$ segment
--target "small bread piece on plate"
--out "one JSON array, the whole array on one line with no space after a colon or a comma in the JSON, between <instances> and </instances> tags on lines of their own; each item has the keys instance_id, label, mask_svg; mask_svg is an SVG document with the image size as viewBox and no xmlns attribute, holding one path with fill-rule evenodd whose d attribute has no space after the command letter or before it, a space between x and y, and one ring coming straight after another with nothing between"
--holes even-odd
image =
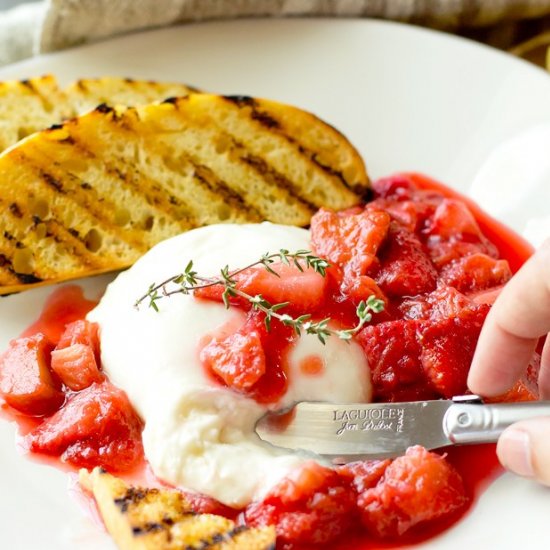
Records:
<instances>
[{"instance_id":1,"label":"small bread piece on plate","mask_svg":"<svg viewBox=\"0 0 550 550\"><path fill-rule=\"evenodd\" d=\"M89 79L80 79L70 84L64 91L73 108L75 114L82 114L96 107L100 104L134 106L146 104L172 97L185 96L193 92L199 92L196 88L182 84L159 82L148 80L138 80L111 76Z\"/></svg>"},{"instance_id":2,"label":"small bread piece on plate","mask_svg":"<svg viewBox=\"0 0 550 550\"><path fill-rule=\"evenodd\" d=\"M221 516L209 514L198 514L193 511L182 493L174 489L145 488L130 486L99 468L95 468L92 472L80 470L80 484L93 495L105 525L120 550L174 550L184 548L190 550L207 548L213 550L266 550L275 548L275 531L274 527L256 528L238 526L232 521Z\"/></svg>"},{"instance_id":3,"label":"small bread piece on plate","mask_svg":"<svg viewBox=\"0 0 550 550\"><path fill-rule=\"evenodd\" d=\"M49 75L25 80L0 82L0 153L28 135L88 111L101 104L135 106L162 100L171 97L187 95L198 90L186 85L142 80L134 80L116 77L107 77L79 80L71 84L63 91L59 86L54 76Z\"/></svg>"},{"instance_id":4,"label":"small bread piece on plate","mask_svg":"<svg viewBox=\"0 0 550 550\"><path fill-rule=\"evenodd\" d=\"M363 160L343 135L316 117L297 108L262 99L199 94L192 95L134 108L103 106L50 129L34 134L0 156L0 207L4 213L0 223L0 294L19 291L32 285L46 284L126 268L159 241L193 228L209 224L268 221L307 227L312 214L320 207L343 209L363 202L370 187Z\"/></svg>"},{"instance_id":5,"label":"small bread piece on plate","mask_svg":"<svg viewBox=\"0 0 550 550\"><path fill-rule=\"evenodd\" d=\"M0 152L27 136L50 126L74 115L73 107L68 103L64 94L58 87L56 80L53 76L44 76L26 80L0 82Z\"/></svg>"}]
</instances>

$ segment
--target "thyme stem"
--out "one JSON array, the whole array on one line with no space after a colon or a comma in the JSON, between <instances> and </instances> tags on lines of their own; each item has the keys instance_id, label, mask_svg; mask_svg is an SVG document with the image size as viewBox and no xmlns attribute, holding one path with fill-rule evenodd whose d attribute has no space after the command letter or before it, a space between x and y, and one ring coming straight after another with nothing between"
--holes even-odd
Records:
<instances>
[{"instance_id":1,"label":"thyme stem","mask_svg":"<svg viewBox=\"0 0 550 550\"><path fill-rule=\"evenodd\" d=\"M193 291L221 284L224 288L222 296L225 307L230 308L230 298L239 296L249 302L253 308L265 314L264 322L267 330L270 330L272 319L276 319L284 325L291 327L298 336L303 332L316 335L324 345L327 338L333 335L343 340L350 340L366 323L371 321L373 313L378 313L384 309L384 302L372 295L365 301L360 302L356 310L358 321L355 327L350 329L336 330L329 327L331 319L327 318L314 322L311 314L306 314L296 317L279 312L289 306L289 301L273 305L259 294L251 295L238 288L235 276L255 266L262 265L269 272L275 276L279 276L271 266L277 259L286 265L292 264L301 271L310 267L322 276L326 276L326 269L331 265L325 260L315 256L305 249L292 253L282 248L278 253L271 254L267 253L263 255L261 259L237 270L229 271L228 265L221 269L219 277L213 277L209 278L200 276L193 269L193 261L189 262L183 272L167 279L160 283L150 285L147 292L136 301L135 307L139 308L143 301L149 299L149 306L158 312L159 308L157 303L160 299L180 293L187 294ZM170 290L166 289L169 284L176 284L177 288Z\"/></svg>"}]
</instances>

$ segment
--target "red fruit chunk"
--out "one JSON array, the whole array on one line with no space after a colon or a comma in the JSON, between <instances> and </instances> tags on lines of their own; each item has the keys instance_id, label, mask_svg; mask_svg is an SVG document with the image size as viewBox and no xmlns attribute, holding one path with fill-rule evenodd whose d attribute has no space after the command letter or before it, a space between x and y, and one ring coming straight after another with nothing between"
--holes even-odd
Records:
<instances>
[{"instance_id":1,"label":"red fruit chunk","mask_svg":"<svg viewBox=\"0 0 550 550\"><path fill-rule=\"evenodd\" d=\"M49 369L50 353L53 347L50 341L42 334L36 334L32 336L11 341L8 349L0 359L0 392L8 405L25 414L38 416L52 414L64 403L64 396L57 381L53 379Z\"/></svg>"},{"instance_id":2,"label":"red fruit chunk","mask_svg":"<svg viewBox=\"0 0 550 550\"><path fill-rule=\"evenodd\" d=\"M357 338L365 350L371 372L371 376L375 395L386 400L391 400L395 392L409 386L426 385L426 380L420 359L421 348L417 339L417 321L396 320L366 327L360 332Z\"/></svg>"},{"instance_id":3,"label":"red fruit chunk","mask_svg":"<svg viewBox=\"0 0 550 550\"><path fill-rule=\"evenodd\" d=\"M464 309L470 307L472 303L470 299L454 288L445 285L441 285L428 295L420 296L404 300L399 306L399 310L405 319L426 319L435 320L459 316Z\"/></svg>"},{"instance_id":4,"label":"red fruit chunk","mask_svg":"<svg viewBox=\"0 0 550 550\"><path fill-rule=\"evenodd\" d=\"M390 217L386 212L366 209L359 214L343 216L325 209L320 209L311 219L311 243L313 251L330 262L343 267L347 274L364 275L376 259L375 256L389 229Z\"/></svg>"},{"instance_id":5,"label":"red fruit chunk","mask_svg":"<svg viewBox=\"0 0 550 550\"><path fill-rule=\"evenodd\" d=\"M230 335L221 340L214 339L203 348L200 353L201 362L218 376L230 387L238 391L245 391L251 388L264 374L266 370L266 361L259 332L255 330L243 330Z\"/></svg>"},{"instance_id":6,"label":"red fruit chunk","mask_svg":"<svg viewBox=\"0 0 550 550\"><path fill-rule=\"evenodd\" d=\"M264 501L253 503L246 508L245 517L247 524L255 526L275 525L278 539L281 543L308 544L326 544L343 535L352 523L355 506L355 494L348 482L334 471L311 461L293 471L268 493Z\"/></svg>"},{"instance_id":7,"label":"red fruit chunk","mask_svg":"<svg viewBox=\"0 0 550 550\"><path fill-rule=\"evenodd\" d=\"M395 200L410 200L416 190L416 187L407 176L401 175L396 175L385 178L381 178L373 182L372 185L375 197L387 198L391 198Z\"/></svg>"},{"instance_id":8,"label":"red fruit chunk","mask_svg":"<svg viewBox=\"0 0 550 550\"><path fill-rule=\"evenodd\" d=\"M374 460L370 461L362 461L354 462L341 466L336 469L337 473L352 483L357 493L361 493L368 489L373 488L380 480L384 474L387 468L391 464L391 460Z\"/></svg>"},{"instance_id":9,"label":"red fruit chunk","mask_svg":"<svg viewBox=\"0 0 550 550\"><path fill-rule=\"evenodd\" d=\"M200 493L183 491L186 500L189 504L191 510L196 513L203 514L209 514L220 515L230 519L236 518L238 510L225 505L211 497Z\"/></svg>"},{"instance_id":10,"label":"red fruit chunk","mask_svg":"<svg viewBox=\"0 0 550 550\"><path fill-rule=\"evenodd\" d=\"M236 287L250 295L261 294L263 298L273 304L285 302L290 302L288 310L303 312L310 312L316 310L323 303L327 279L310 268L301 271L294 265L288 265L277 263L270 266L279 276L270 273L263 267L256 267L248 269L234 276L237 283ZM221 302L224 289L222 285L216 285L200 289L193 292L196 297L219 301ZM248 309L251 304L240 297L231 298L232 303Z\"/></svg>"},{"instance_id":11,"label":"red fruit chunk","mask_svg":"<svg viewBox=\"0 0 550 550\"><path fill-rule=\"evenodd\" d=\"M92 383L103 381L104 377L100 372L97 365L94 351L91 346L79 343L77 343L61 349L55 349L51 355L51 368L66 386L73 391L79 391L89 387Z\"/></svg>"},{"instance_id":12,"label":"red fruit chunk","mask_svg":"<svg viewBox=\"0 0 550 550\"><path fill-rule=\"evenodd\" d=\"M498 257L498 250L482 233L473 215L464 202L454 199L444 199L436 209L429 226L425 231L427 238L426 244L429 249L432 260L439 268L452 261L471 254L482 253L492 257Z\"/></svg>"},{"instance_id":13,"label":"red fruit chunk","mask_svg":"<svg viewBox=\"0 0 550 550\"><path fill-rule=\"evenodd\" d=\"M419 340L422 347L421 359L423 368L429 380L441 396L448 398L464 393L467 389L466 380L482 325L489 310L489 306L483 305L478 305L462 312L461 317L456 317L433 322L424 323L419 331Z\"/></svg>"},{"instance_id":14,"label":"red fruit chunk","mask_svg":"<svg viewBox=\"0 0 550 550\"><path fill-rule=\"evenodd\" d=\"M416 525L457 514L464 510L469 501L460 475L444 458L421 447L417 446L408 449L405 455L394 460L387 468L382 479L377 486L360 494L358 500L362 521L369 531L380 538L390 538L402 535Z\"/></svg>"},{"instance_id":15,"label":"red fruit chunk","mask_svg":"<svg viewBox=\"0 0 550 550\"><path fill-rule=\"evenodd\" d=\"M440 273L441 280L450 286L454 287L461 292L465 293L478 291L501 285L507 282L513 276L509 265L506 260L497 260L481 253L476 253L457 260L445 266Z\"/></svg>"},{"instance_id":16,"label":"red fruit chunk","mask_svg":"<svg viewBox=\"0 0 550 550\"><path fill-rule=\"evenodd\" d=\"M80 319L67 325L57 344L56 349L61 349L76 344L83 344L91 347L98 365L100 364L100 345L98 331L99 333L99 325L84 319Z\"/></svg>"},{"instance_id":17,"label":"red fruit chunk","mask_svg":"<svg viewBox=\"0 0 550 550\"><path fill-rule=\"evenodd\" d=\"M388 300L380 288L372 278L365 275L361 276L344 278L340 288L342 295L349 299L354 305L358 305L362 301L366 301L369 297L373 295L377 298L383 300L387 307Z\"/></svg>"},{"instance_id":18,"label":"red fruit chunk","mask_svg":"<svg viewBox=\"0 0 550 550\"><path fill-rule=\"evenodd\" d=\"M60 455L62 460L79 467L91 468L99 466L111 471L126 471L137 464L143 457L143 451L141 439L142 422L132 407L125 393L107 382L95 384L70 397L65 406L26 436L25 441L30 451L53 455Z\"/></svg>"},{"instance_id":19,"label":"red fruit chunk","mask_svg":"<svg viewBox=\"0 0 550 550\"><path fill-rule=\"evenodd\" d=\"M426 234L432 235L436 235L442 240L463 240L467 242L481 242L485 239L473 215L464 202L459 200L446 198L442 200L434 213L430 227Z\"/></svg>"},{"instance_id":20,"label":"red fruit chunk","mask_svg":"<svg viewBox=\"0 0 550 550\"><path fill-rule=\"evenodd\" d=\"M431 291L436 287L437 273L430 260L424 251L421 243L414 235L394 223L391 227L386 244L380 256L381 263L380 268L375 277L376 281L384 293L390 296L412 296L422 293Z\"/></svg>"}]
</instances>

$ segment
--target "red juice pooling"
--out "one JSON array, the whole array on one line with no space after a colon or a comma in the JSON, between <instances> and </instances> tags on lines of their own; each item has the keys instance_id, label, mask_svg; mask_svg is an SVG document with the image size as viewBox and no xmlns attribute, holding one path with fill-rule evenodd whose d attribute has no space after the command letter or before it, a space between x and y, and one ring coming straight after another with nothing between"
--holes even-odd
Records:
<instances>
[{"instance_id":1,"label":"red juice pooling","mask_svg":"<svg viewBox=\"0 0 550 550\"><path fill-rule=\"evenodd\" d=\"M416 174L403 174L374 182L374 200L365 206L337 213L322 210L312 218L312 252L332 263L325 278L308 270L304 273L284 267L276 283L262 268L243 273L237 284L251 295L259 293L273 303L288 301L292 316L311 313L314 321L330 316L344 328L354 328L356 304L372 295L384 301L385 309L355 336L369 359L375 401L387 401L444 398L466 391L465 378L483 320L500 288L533 252L529 245L466 198L427 177ZM250 504L241 514L252 525L276 523L280 548L311 548L311 544L325 544L338 550L391 548L417 544L444 531L464 515L485 486L500 472L494 444L445 449L437 455L416 447L394 461L370 461L330 470L312 463L275 486L263 501ZM85 299L80 288L71 285L53 293L38 321L23 333L23 338L43 333L52 346L61 347L51 379L52 388L65 394L65 401L57 412L44 418L16 415L28 448L58 456L77 466L102 465L128 478L152 481L141 449L141 422L122 392L111 385L101 373L93 327L75 325L96 303ZM241 300L231 304L246 311L247 321L217 339L205 340L199 353L211 379L262 403L275 403L286 390L289 376L286 357L297 337L289 327L275 325L268 332L262 316ZM234 517L235 512L206 497L195 497L198 511L214 511ZM95 414L86 400L86 394L102 400L109 410L104 423L92 421ZM88 443L76 440L73 420L64 410L84 414ZM300 367L313 376L323 375L322 359L312 355ZM525 386L518 386L502 399L534 399ZM220 301L223 289L210 286L209 291L196 293L197 298ZM86 347L85 376L76 376L72 366L83 362L74 353ZM107 448L114 452L103 464L99 458ZM447 492L436 489L438 479ZM56 424L68 435L56 433Z\"/></svg>"}]
</instances>

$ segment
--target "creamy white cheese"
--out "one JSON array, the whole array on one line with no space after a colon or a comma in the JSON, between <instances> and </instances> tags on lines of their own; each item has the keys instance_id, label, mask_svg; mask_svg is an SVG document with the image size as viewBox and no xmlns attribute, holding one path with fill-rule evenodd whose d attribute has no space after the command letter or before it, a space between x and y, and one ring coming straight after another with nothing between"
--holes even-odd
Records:
<instances>
[{"instance_id":1,"label":"creamy white cheese","mask_svg":"<svg viewBox=\"0 0 550 550\"><path fill-rule=\"evenodd\" d=\"M205 336L217 330L242 324L245 314L237 309L179 294L159 301L160 313L155 312L144 305L138 311L133 304L153 282L158 283L183 270L190 258L200 274L214 275L226 264L235 269L257 260L262 254L285 248L292 251L309 248L309 233L301 228L264 223L244 225L218 225L197 229L160 243L110 285L100 303L87 317L100 325L103 368L113 383L126 391L136 409L145 421L143 439L146 456L156 475L171 483L209 495L231 506L242 506L261 496L304 459L296 455L277 451L259 440L253 430L256 420L267 411L267 407L211 382L207 377L199 359L199 341ZM289 389L282 401L270 407L279 408L300 400L368 401L371 395L370 376L364 355L357 344L329 338L325 347L313 336L302 336L289 354ZM322 358L323 366L321 373L311 376L301 368L302 361L313 354Z\"/></svg>"}]
</instances>

